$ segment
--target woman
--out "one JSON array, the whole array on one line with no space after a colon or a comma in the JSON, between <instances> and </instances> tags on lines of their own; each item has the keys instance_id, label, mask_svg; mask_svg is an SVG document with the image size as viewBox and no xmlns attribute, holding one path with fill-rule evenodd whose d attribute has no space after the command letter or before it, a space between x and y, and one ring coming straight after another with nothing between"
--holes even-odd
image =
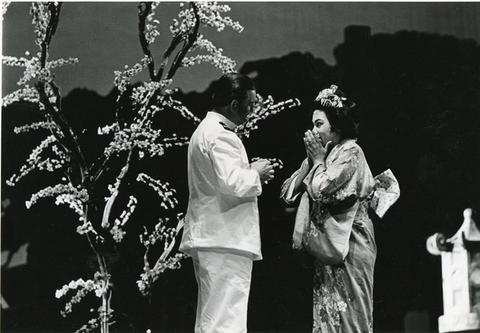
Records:
<instances>
[{"instance_id":1,"label":"woman","mask_svg":"<svg viewBox=\"0 0 480 333\"><path fill-rule=\"evenodd\" d=\"M282 186L281 195L287 203L292 203L300 193L303 193L296 219L293 240L294 249L303 249L315 255L314 268L315 272L313 287L313 332L372 332L373 292L373 275L377 250L374 238L374 229L368 214L368 198L373 194L375 182L362 150L357 143L358 127L351 114L351 110L354 106L338 88L332 85L329 89L323 89L315 100L312 120L313 128L305 133L304 142L307 155L301 166ZM313 237L321 237L321 246L316 248L311 242Z\"/></svg>"}]
</instances>

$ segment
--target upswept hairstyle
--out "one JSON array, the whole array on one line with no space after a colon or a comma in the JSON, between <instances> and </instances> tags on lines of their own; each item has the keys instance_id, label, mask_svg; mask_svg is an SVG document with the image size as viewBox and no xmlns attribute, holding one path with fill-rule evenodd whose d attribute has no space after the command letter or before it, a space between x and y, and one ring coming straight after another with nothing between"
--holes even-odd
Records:
<instances>
[{"instance_id":1,"label":"upswept hairstyle","mask_svg":"<svg viewBox=\"0 0 480 333\"><path fill-rule=\"evenodd\" d=\"M212 99L213 101L213 107L221 107L230 104L233 100L242 101L248 96L248 91L255 90L255 85L252 79L245 75L240 74L236 73L230 73L222 75L215 83L214 86Z\"/></svg>"},{"instance_id":2,"label":"upswept hairstyle","mask_svg":"<svg viewBox=\"0 0 480 333\"><path fill-rule=\"evenodd\" d=\"M333 84L330 88L324 89L318 95L313 104L314 110L319 110L324 111L326 116L329 121L333 131L338 132L343 140L348 138L353 139L358 138L359 133L357 121L354 119L352 110L356 104L348 99L345 94L334 85Z\"/></svg>"}]
</instances>

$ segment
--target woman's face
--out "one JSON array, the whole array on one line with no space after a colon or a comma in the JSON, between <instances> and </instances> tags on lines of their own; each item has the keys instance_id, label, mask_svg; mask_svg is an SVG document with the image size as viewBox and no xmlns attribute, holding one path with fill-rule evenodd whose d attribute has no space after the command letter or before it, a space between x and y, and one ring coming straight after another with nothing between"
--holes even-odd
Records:
<instances>
[{"instance_id":1,"label":"woman's face","mask_svg":"<svg viewBox=\"0 0 480 333\"><path fill-rule=\"evenodd\" d=\"M312 131L316 136L320 137L324 146L328 141L332 141L334 144L338 143L339 136L337 132L332 131L330 123L324 111L320 110L314 110L312 118L313 127Z\"/></svg>"}]
</instances>

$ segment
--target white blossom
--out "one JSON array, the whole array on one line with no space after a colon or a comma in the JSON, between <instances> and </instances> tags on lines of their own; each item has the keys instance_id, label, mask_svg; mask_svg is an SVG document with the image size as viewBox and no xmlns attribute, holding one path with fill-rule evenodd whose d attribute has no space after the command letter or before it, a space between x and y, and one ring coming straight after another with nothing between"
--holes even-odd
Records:
<instances>
[{"instance_id":1,"label":"white blossom","mask_svg":"<svg viewBox=\"0 0 480 333\"><path fill-rule=\"evenodd\" d=\"M114 71L115 76L114 83L117 88L121 94L126 91L126 87L130 84L131 78L135 76L148 66L152 59L146 55L141 59L140 63L135 64L132 68L129 69L128 66L124 66L127 68L123 71Z\"/></svg>"},{"instance_id":2,"label":"white blossom","mask_svg":"<svg viewBox=\"0 0 480 333\"><path fill-rule=\"evenodd\" d=\"M99 127L97 131L98 136L99 135L103 135L110 134L110 133L115 131L119 129L118 125L117 123L113 123L115 124L105 126L103 127Z\"/></svg>"},{"instance_id":3,"label":"white blossom","mask_svg":"<svg viewBox=\"0 0 480 333\"><path fill-rule=\"evenodd\" d=\"M11 56L3 56L2 61L4 65L14 67L24 67L25 69L23 75L16 84L19 85L24 85L36 77L40 81L50 83L53 79L52 69L63 66L69 64L73 64L78 62L78 59L70 57L70 58L66 60L61 58L59 59L46 62L45 68L41 68L40 59L41 52L37 54L38 55L30 58L30 59L23 57L18 58ZM27 51L25 55L30 55Z\"/></svg>"},{"instance_id":4,"label":"white blossom","mask_svg":"<svg viewBox=\"0 0 480 333\"><path fill-rule=\"evenodd\" d=\"M291 99L277 103L274 103L273 97L269 96L265 101L260 95L256 95L258 99L253 111L247 117L246 121L242 124L236 127L235 131L238 136L243 139L249 137L251 131L258 129L257 121L258 122L265 119L271 115L276 114L286 109L296 107L302 103L297 99Z\"/></svg>"},{"instance_id":5,"label":"white blossom","mask_svg":"<svg viewBox=\"0 0 480 333\"><path fill-rule=\"evenodd\" d=\"M50 145L56 141L55 137L52 135L50 135L39 144L32 152L28 158L26 162L21 168L19 174L13 174L10 179L6 182L8 185L13 186L20 180L36 168L40 170L46 169L47 170L52 171L61 167L64 162L62 160L58 160L47 158L42 161L41 159L41 155Z\"/></svg>"},{"instance_id":6,"label":"white blossom","mask_svg":"<svg viewBox=\"0 0 480 333\"><path fill-rule=\"evenodd\" d=\"M162 273L168 269L174 270L175 269L179 269L181 266L181 260L187 257L187 255L180 253L176 253L173 257L169 257L167 260L159 262L153 269L146 271L140 275L141 280L137 280L137 286L142 293L146 294L150 285L154 283Z\"/></svg>"},{"instance_id":7,"label":"white blossom","mask_svg":"<svg viewBox=\"0 0 480 333\"><path fill-rule=\"evenodd\" d=\"M228 73L233 72L236 65L235 61L228 57L223 55L223 49L215 47L213 43L207 39L203 35L199 35L192 48L188 51L192 52L198 49L205 50L209 53L206 55L198 55L184 58L182 64L185 67L190 67L196 64L199 64L203 62L209 62L224 73Z\"/></svg>"},{"instance_id":8,"label":"white blossom","mask_svg":"<svg viewBox=\"0 0 480 333\"><path fill-rule=\"evenodd\" d=\"M146 104L155 92L163 89L171 84L173 80L162 80L159 82L153 81L145 82L140 86L134 88L131 97L135 104L138 105Z\"/></svg>"},{"instance_id":9,"label":"white blossom","mask_svg":"<svg viewBox=\"0 0 480 333\"><path fill-rule=\"evenodd\" d=\"M78 58L74 58L70 57L68 59L64 59L62 58L55 60L50 61L46 63L46 67L50 70L55 68L70 64L74 64L79 62Z\"/></svg>"},{"instance_id":10,"label":"white blossom","mask_svg":"<svg viewBox=\"0 0 480 333\"><path fill-rule=\"evenodd\" d=\"M230 11L232 9L227 5L218 5L217 2L205 1L197 1L195 4L198 10L198 14L200 21L203 25L215 28L219 31L223 30L228 26L238 32L243 32L243 27L238 22L234 22L230 17L223 17L222 14ZM181 10L178 16L179 20L175 19L173 25L169 28L174 36L185 35L192 29L195 24L195 16L192 8Z\"/></svg>"},{"instance_id":11,"label":"white blossom","mask_svg":"<svg viewBox=\"0 0 480 333\"><path fill-rule=\"evenodd\" d=\"M31 86L26 85L25 87L8 94L2 98L2 106L5 107L15 102L22 101L26 101L34 103L38 103L39 101L39 96L37 90L34 88L29 87Z\"/></svg>"},{"instance_id":12,"label":"white blossom","mask_svg":"<svg viewBox=\"0 0 480 333\"><path fill-rule=\"evenodd\" d=\"M347 100L346 99L345 97L341 97L336 94L336 92L338 88L336 85L331 85L330 87L322 90L315 99L315 101L319 101L320 102L322 106L328 106L336 108L342 108L343 106L343 102Z\"/></svg>"},{"instance_id":13,"label":"white blossom","mask_svg":"<svg viewBox=\"0 0 480 333\"><path fill-rule=\"evenodd\" d=\"M2 1L2 20L6 13L11 2L9 1Z\"/></svg>"},{"instance_id":14,"label":"white blossom","mask_svg":"<svg viewBox=\"0 0 480 333\"><path fill-rule=\"evenodd\" d=\"M136 147L140 148L143 157L146 153L150 157L160 156L164 154L166 148L188 144L188 138L184 137L179 138L174 135L169 138L162 138L162 130L152 128L153 123L151 119L155 113L161 110L158 106L152 105L149 109L138 112L142 118L139 118L127 127L114 132L114 137L107 148L106 146L104 153L107 157L117 154L123 151L128 151Z\"/></svg>"},{"instance_id":15,"label":"white blossom","mask_svg":"<svg viewBox=\"0 0 480 333\"><path fill-rule=\"evenodd\" d=\"M188 255L181 253L177 253L173 256L169 256L175 244L175 239L184 225L183 214L177 214L177 227L167 227L169 220L168 218L160 219L153 232L150 234L144 226L145 232L140 237L140 242L145 246L147 251L159 241L163 241L163 252L157 260L153 268L152 269L146 255L144 257L144 272L140 276L140 280L137 281L137 285L139 289L143 294L147 294L150 287L166 269L177 269L181 267L180 261Z\"/></svg>"},{"instance_id":16,"label":"white blossom","mask_svg":"<svg viewBox=\"0 0 480 333\"><path fill-rule=\"evenodd\" d=\"M216 2L206 1L200 1L196 3L199 10L199 16L202 23L208 26L216 28L219 32L225 29L225 27L231 27L235 31L241 33L244 28L238 22L234 21L229 17L224 17L220 14L230 12L231 10L230 6L226 5L220 5Z\"/></svg>"},{"instance_id":17,"label":"white blossom","mask_svg":"<svg viewBox=\"0 0 480 333\"><path fill-rule=\"evenodd\" d=\"M169 97L170 98L165 98L164 101L165 105L167 105L177 111L185 118L191 120L196 124L200 124L200 119L193 114L190 110L179 101Z\"/></svg>"},{"instance_id":18,"label":"white blossom","mask_svg":"<svg viewBox=\"0 0 480 333\"><path fill-rule=\"evenodd\" d=\"M176 207L174 206L179 203L175 197L176 190L169 188L169 183L163 183L158 180L154 179L146 174L144 173L139 173L136 180L144 183L153 188L158 195L161 199L161 206L166 209Z\"/></svg>"},{"instance_id":19,"label":"white blossom","mask_svg":"<svg viewBox=\"0 0 480 333\"><path fill-rule=\"evenodd\" d=\"M102 297L107 291L109 283L110 275L96 272L93 279L85 280L81 279L74 280L57 290L55 294L56 298L60 298L66 296L69 291L73 290L77 291L75 295L66 304L64 310L60 312L64 317L72 311L73 305L78 304L89 292L94 292L97 297Z\"/></svg>"},{"instance_id":20,"label":"white blossom","mask_svg":"<svg viewBox=\"0 0 480 333\"><path fill-rule=\"evenodd\" d=\"M34 204L41 198L61 196L59 203L69 203L77 213L79 211L79 207L85 203L88 199L88 194L86 189L80 189L75 187L70 183L66 184L58 184L54 186L50 186L43 189L32 195L30 199L26 203L27 208L29 208Z\"/></svg>"},{"instance_id":21,"label":"white blossom","mask_svg":"<svg viewBox=\"0 0 480 333\"><path fill-rule=\"evenodd\" d=\"M48 9L49 3L45 2L33 2L30 9L30 14L32 17L32 23L35 27L36 43L40 48L45 39L48 26L51 16L50 12Z\"/></svg>"},{"instance_id":22,"label":"white blossom","mask_svg":"<svg viewBox=\"0 0 480 333\"><path fill-rule=\"evenodd\" d=\"M18 126L14 128L14 133L18 134L21 133L27 132L32 130L45 129L50 129L55 126L55 124L49 121L43 121L39 122L36 122L29 124L21 126Z\"/></svg>"},{"instance_id":23,"label":"white blossom","mask_svg":"<svg viewBox=\"0 0 480 333\"><path fill-rule=\"evenodd\" d=\"M156 37L160 35L160 33L157 29L157 25L160 23L158 20L154 19L156 6L157 7L159 5L159 1L153 1L152 4L151 10L149 14L148 14L146 18L145 31L145 37L148 44L152 44L154 41Z\"/></svg>"},{"instance_id":24,"label":"white blossom","mask_svg":"<svg viewBox=\"0 0 480 333\"><path fill-rule=\"evenodd\" d=\"M122 228L126 223L135 210L137 202L138 202L136 198L134 196L130 196L126 207L124 211L121 213L120 217L115 220L114 225L110 230L110 233L115 241L117 242L121 242L126 234L126 233Z\"/></svg>"},{"instance_id":25,"label":"white blossom","mask_svg":"<svg viewBox=\"0 0 480 333\"><path fill-rule=\"evenodd\" d=\"M90 319L88 322L75 332L76 333L85 333L90 332L97 328L101 325L102 321L102 318L92 318L94 319Z\"/></svg>"}]
</instances>

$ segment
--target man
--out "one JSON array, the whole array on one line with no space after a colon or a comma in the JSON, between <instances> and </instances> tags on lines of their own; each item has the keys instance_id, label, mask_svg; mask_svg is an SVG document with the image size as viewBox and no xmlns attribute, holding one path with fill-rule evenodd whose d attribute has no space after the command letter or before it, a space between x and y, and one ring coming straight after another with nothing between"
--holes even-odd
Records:
<instances>
[{"instance_id":1,"label":"man","mask_svg":"<svg viewBox=\"0 0 480 333\"><path fill-rule=\"evenodd\" d=\"M215 84L213 98L214 110L209 112L193 134L188 149L188 183L190 192L183 236L180 246L180 250L192 256L198 288L198 294L195 333L239 333L247 331L247 310L253 261L262 259L260 244L259 219L257 200L262 191L262 184L272 179L274 175L273 167L268 160L260 160L250 164L243 144L234 132L234 128L245 121L246 117L253 109L256 99L255 87L251 79L243 75L233 73L223 75Z\"/></svg>"}]
</instances>

